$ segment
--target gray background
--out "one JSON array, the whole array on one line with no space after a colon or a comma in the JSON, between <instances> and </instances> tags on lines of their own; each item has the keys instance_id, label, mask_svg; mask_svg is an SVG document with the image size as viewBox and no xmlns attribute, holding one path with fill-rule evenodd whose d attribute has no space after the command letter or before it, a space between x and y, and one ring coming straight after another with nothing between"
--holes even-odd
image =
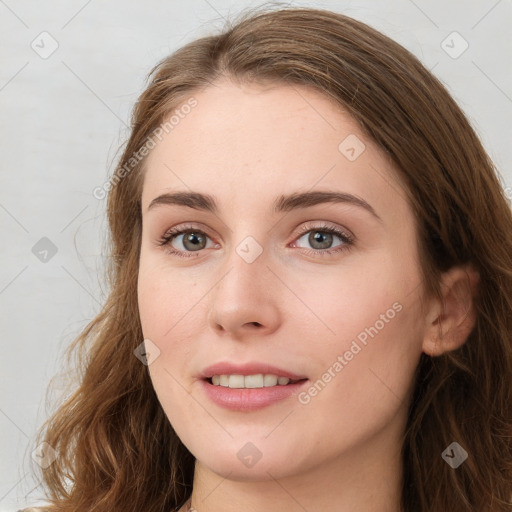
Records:
<instances>
[{"instance_id":1,"label":"gray background","mask_svg":"<svg viewBox=\"0 0 512 512\"><path fill-rule=\"evenodd\" d=\"M114 164L118 148L126 137L130 111L144 84L145 75L159 59L187 42L223 27L223 18L263 2L221 0L145 1L51 0L43 3L0 0L1 31L0 104L3 122L0 127L1 160L0 219L2 234L2 262L0 278L1 327L2 339L0 415L0 511L13 511L22 506L39 503L30 470L35 431L47 416L59 391L58 381L46 405L45 395L50 379L64 368L64 349L98 311L107 291L101 283L103 260L101 252L105 235L104 201L93 198L92 190L104 183ZM376 27L412 51L443 81L469 117L501 173L506 190L512 197L511 146L512 103L511 44L512 1L508 0L450 1L442 0L334 1L293 1L292 5L322 7L345 13ZM470 45L458 58L452 58L465 46L464 39ZM58 43L58 48L49 56L50 49ZM449 36L454 30L463 37Z\"/></svg>"}]
</instances>

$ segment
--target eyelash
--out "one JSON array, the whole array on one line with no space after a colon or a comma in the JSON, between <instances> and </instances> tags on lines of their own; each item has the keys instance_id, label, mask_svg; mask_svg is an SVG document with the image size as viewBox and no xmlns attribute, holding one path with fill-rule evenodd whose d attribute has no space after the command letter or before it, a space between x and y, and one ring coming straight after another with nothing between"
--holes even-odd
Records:
<instances>
[{"instance_id":1,"label":"eyelash","mask_svg":"<svg viewBox=\"0 0 512 512\"><path fill-rule=\"evenodd\" d=\"M305 234L311 232L317 232L334 234L340 238L343 244L331 249L312 249L298 248L307 254L316 257L323 257L332 255L332 254L350 250L354 242L354 238L346 233L334 227L326 225L320 226L304 226L299 233L296 240L300 239ZM198 229L191 225L186 225L178 228L171 228L157 241L157 245L166 247L168 253L174 255L185 258L190 257L197 257L200 251L180 251L175 249L169 244L178 236L185 233L192 232L209 238L207 234L203 231Z\"/></svg>"}]
</instances>

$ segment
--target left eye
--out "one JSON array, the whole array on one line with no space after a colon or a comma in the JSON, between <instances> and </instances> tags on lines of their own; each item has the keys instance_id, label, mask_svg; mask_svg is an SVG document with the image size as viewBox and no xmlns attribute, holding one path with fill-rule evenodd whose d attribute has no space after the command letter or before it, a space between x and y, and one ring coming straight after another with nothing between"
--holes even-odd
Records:
<instances>
[{"instance_id":1,"label":"left eye","mask_svg":"<svg viewBox=\"0 0 512 512\"><path fill-rule=\"evenodd\" d=\"M316 251L329 253L333 247L340 247L345 248L351 245L353 241L349 235L331 226L326 226L319 228L309 228L303 235L298 238L296 243L306 238L307 243ZM334 238L339 238L342 242L334 246L332 245Z\"/></svg>"}]
</instances>

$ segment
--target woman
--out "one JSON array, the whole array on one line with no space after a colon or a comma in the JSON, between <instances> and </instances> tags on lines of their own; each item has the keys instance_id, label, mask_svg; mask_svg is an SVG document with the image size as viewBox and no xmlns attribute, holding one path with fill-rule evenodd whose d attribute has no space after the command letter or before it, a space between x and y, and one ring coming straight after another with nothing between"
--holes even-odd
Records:
<instances>
[{"instance_id":1,"label":"woman","mask_svg":"<svg viewBox=\"0 0 512 512\"><path fill-rule=\"evenodd\" d=\"M40 438L58 454L42 473L53 511L228 511L233 510L506 511L512 503L512 334L512 215L494 168L468 121L442 85L408 51L363 23L329 11L291 8L246 15L222 34L193 41L157 65L134 110L131 134L114 176L98 194L108 191L108 214L112 240L110 295L103 309L74 344L85 356L80 386L43 427Z\"/></svg>"}]
</instances>

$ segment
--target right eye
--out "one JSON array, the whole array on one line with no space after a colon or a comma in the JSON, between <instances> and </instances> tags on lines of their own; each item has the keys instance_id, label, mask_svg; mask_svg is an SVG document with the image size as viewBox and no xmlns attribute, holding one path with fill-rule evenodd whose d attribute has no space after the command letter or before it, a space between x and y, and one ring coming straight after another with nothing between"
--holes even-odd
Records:
<instances>
[{"instance_id":1,"label":"right eye","mask_svg":"<svg viewBox=\"0 0 512 512\"><path fill-rule=\"evenodd\" d=\"M158 242L158 246L165 246L167 251L172 254L182 257L187 257L198 256L193 254L199 252L203 249L208 248L207 244L209 237L205 232L192 226L182 226L178 227L172 228L165 233ZM175 243L181 246L181 248L173 244ZM186 254L187 252L192 254Z\"/></svg>"}]
</instances>

